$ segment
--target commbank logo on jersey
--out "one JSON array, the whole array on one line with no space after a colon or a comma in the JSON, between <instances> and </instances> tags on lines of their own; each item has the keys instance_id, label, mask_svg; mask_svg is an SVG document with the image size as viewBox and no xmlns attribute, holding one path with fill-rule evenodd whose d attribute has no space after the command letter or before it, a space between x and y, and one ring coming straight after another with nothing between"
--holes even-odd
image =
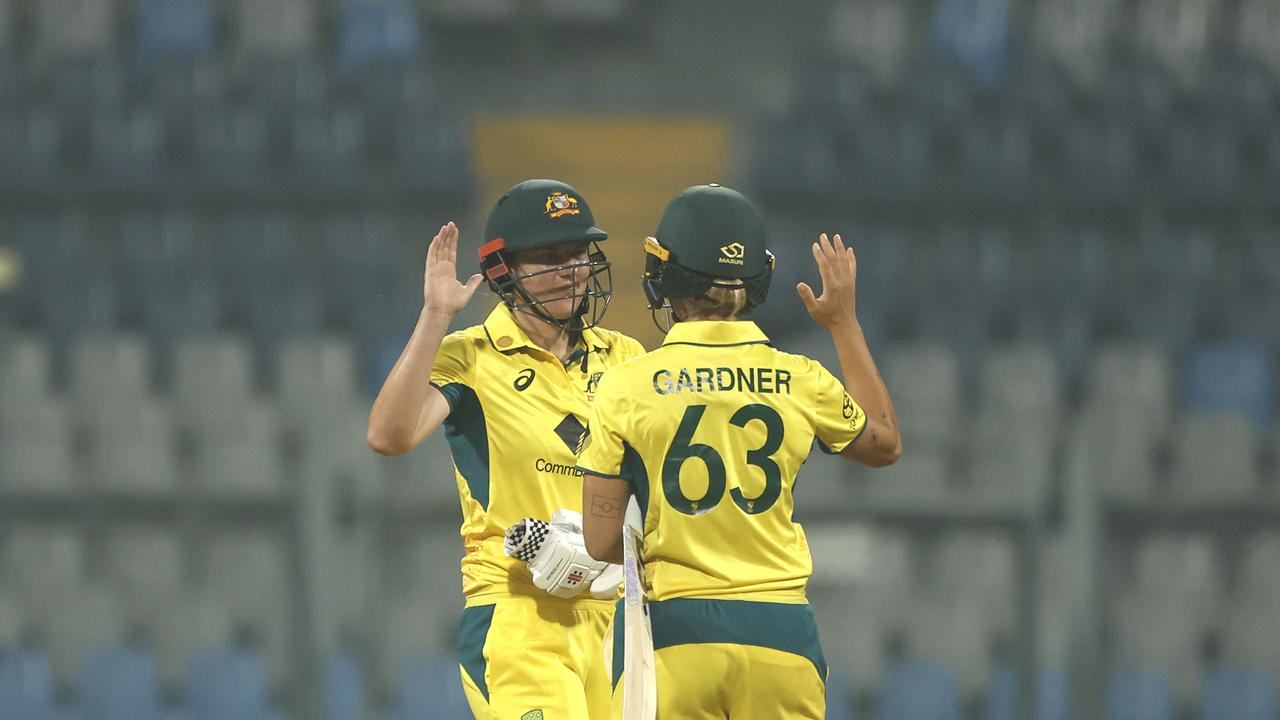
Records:
<instances>
[{"instance_id":1,"label":"commbank logo on jersey","mask_svg":"<svg viewBox=\"0 0 1280 720\"><path fill-rule=\"evenodd\" d=\"M720 250L722 257L718 258L718 262L724 264L744 265L745 246L741 243L735 242L721 247Z\"/></svg>"},{"instance_id":2,"label":"commbank logo on jersey","mask_svg":"<svg viewBox=\"0 0 1280 720\"><path fill-rule=\"evenodd\" d=\"M548 216L552 218L558 218L567 215L577 215L581 212L578 206L579 202L578 199L560 192L556 192L547 197L545 207L545 211Z\"/></svg>"}]
</instances>

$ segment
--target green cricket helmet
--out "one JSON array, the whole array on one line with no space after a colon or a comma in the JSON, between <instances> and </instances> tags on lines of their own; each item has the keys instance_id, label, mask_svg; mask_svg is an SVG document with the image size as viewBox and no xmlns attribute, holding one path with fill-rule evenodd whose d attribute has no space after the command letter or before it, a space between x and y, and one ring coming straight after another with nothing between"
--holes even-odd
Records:
<instances>
[{"instance_id":1,"label":"green cricket helmet","mask_svg":"<svg viewBox=\"0 0 1280 720\"><path fill-rule=\"evenodd\" d=\"M747 294L746 314L765 301L775 263L774 255L767 249L764 223L758 210L750 200L735 190L713 183L687 188L669 202L662 215L655 235L645 240L646 265L643 285L650 310L667 309L669 299L701 298L714 286L746 288Z\"/></svg>"},{"instance_id":2,"label":"green cricket helmet","mask_svg":"<svg viewBox=\"0 0 1280 720\"><path fill-rule=\"evenodd\" d=\"M490 212L485 225L484 241L479 250L481 271L491 288L512 311L526 312L548 323L564 329L577 331L598 325L612 297L612 284L610 264L597 243L607 239L607 233L596 225L591 209L580 193L566 183L547 179L530 179L515 185L502 194ZM587 261L553 267L533 273L518 274L514 269L515 254L527 250L580 241L588 241ZM580 292L575 287L569 296L538 301L528 293L523 283L533 277L560 272L568 268L582 268L587 274L586 289ZM544 304L580 295L574 314L568 319L556 318L546 311Z\"/></svg>"}]
</instances>

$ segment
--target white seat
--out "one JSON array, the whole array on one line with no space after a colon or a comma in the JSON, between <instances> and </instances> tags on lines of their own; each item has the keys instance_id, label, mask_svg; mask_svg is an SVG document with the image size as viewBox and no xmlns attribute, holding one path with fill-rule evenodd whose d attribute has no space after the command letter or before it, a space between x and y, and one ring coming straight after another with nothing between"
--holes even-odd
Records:
<instances>
[{"instance_id":1,"label":"white seat","mask_svg":"<svg viewBox=\"0 0 1280 720\"><path fill-rule=\"evenodd\" d=\"M1251 423L1244 416L1235 415L1203 416L1183 416L1172 443L1173 455L1173 480L1176 493L1180 497L1201 502L1219 502L1235 504L1245 504L1255 500L1261 491L1257 464L1258 450ZM1206 450L1205 444L1211 438L1212 452Z\"/></svg>"},{"instance_id":2,"label":"white seat","mask_svg":"<svg viewBox=\"0 0 1280 720\"><path fill-rule=\"evenodd\" d=\"M283 496L290 486L287 481L278 443L255 438L246 438L208 442L197 449L194 475L204 496L234 498L270 498Z\"/></svg>"},{"instance_id":3,"label":"white seat","mask_svg":"<svg viewBox=\"0 0 1280 720\"><path fill-rule=\"evenodd\" d=\"M830 21L829 44L837 53L857 58L873 69L882 79L891 80L896 76L902 64L908 43L909 24L906 7L890 0L847 0L834 5Z\"/></svg>"},{"instance_id":4,"label":"white seat","mask_svg":"<svg viewBox=\"0 0 1280 720\"><path fill-rule=\"evenodd\" d=\"M1083 482L1096 483L1102 495L1109 499L1131 502L1142 502L1155 496L1156 488L1154 435L1140 420L1122 413L1099 415L1099 411L1090 411L1080 419L1078 432L1072 441L1071 462L1079 464L1071 472L1083 473Z\"/></svg>"},{"instance_id":5,"label":"white seat","mask_svg":"<svg viewBox=\"0 0 1280 720\"><path fill-rule=\"evenodd\" d=\"M116 10L112 0L42 0L33 4L36 37L35 45L42 54L53 57L83 56L105 52L111 49L114 44L115 34L114 21Z\"/></svg>"},{"instance_id":6,"label":"white seat","mask_svg":"<svg viewBox=\"0 0 1280 720\"><path fill-rule=\"evenodd\" d=\"M1154 55L1187 85L1192 84L1200 79L1199 69L1203 66L1210 42L1210 15L1212 4L1203 0L1142 0L1137 8L1136 38L1138 46Z\"/></svg>"},{"instance_id":7,"label":"white seat","mask_svg":"<svg viewBox=\"0 0 1280 720\"><path fill-rule=\"evenodd\" d=\"M1209 537L1196 534L1164 533L1144 538L1137 547L1134 572L1134 586L1153 595L1176 596L1190 608L1199 624L1206 625L1217 617L1222 604L1221 589L1225 585L1223 573L1216 560L1213 543Z\"/></svg>"},{"instance_id":8,"label":"white seat","mask_svg":"<svg viewBox=\"0 0 1280 720\"><path fill-rule=\"evenodd\" d=\"M312 338L297 338L286 341L281 349L277 385L277 395L285 415L291 424L302 426L312 423L317 415L327 414L333 407L346 408L358 401L355 352L348 339L337 337L316 337Z\"/></svg>"},{"instance_id":9,"label":"white seat","mask_svg":"<svg viewBox=\"0 0 1280 720\"><path fill-rule=\"evenodd\" d=\"M1047 347L1037 344L1023 344L997 349L988 356L982 368L982 385L984 408L1001 413L1005 416L1048 425L1051 429L1061 413L1061 399L1060 380L1056 361Z\"/></svg>"},{"instance_id":10,"label":"white seat","mask_svg":"<svg viewBox=\"0 0 1280 720\"><path fill-rule=\"evenodd\" d=\"M1276 599L1242 595L1227 608L1223 632L1223 645L1224 661L1232 666L1260 668L1272 674L1280 673L1280 623L1276 622Z\"/></svg>"},{"instance_id":11,"label":"white seat","mask_svg":"<svg viewBox=\"0 0 1280 720\"><path fill-rule=\"evenodd\" d=\"M1088 390L1088 404L1103 411L1120 411L1130 414L1152 428L1154 435L1163 434L1171 413L1171 373L1167 356L1155 348L1136 345L1121 344L1108 346L1100 350L1091 372Z\"/></svg>"},{"instance_id":12,"label":"white seat","mask_svg":"<svg viewBox=\"0 0 1280 720\"><path fill-rule=\"evenodd\" d=\"M40 339L30 336L16 336L6 341L0 348L0 407L27 399L46 397L50 391L51 364L47 345Z\"/></svg>"},{"instance_id":13,"label":"white seat","mask_svg":"<svg viewBox=\"0 0 1280 720\"><path fill-rule=\"evenodd\" d=\"M931 346L896 348L887 354L884 364L884 372L904 434L904 444L914 448L946 450L953 447L960 439L957 433L961 391L958 365L953 355L944 348Z\"/></svg>"},{"instance_id":14,"label":"white seat","mask_svg":"<svg viewBox=\"0 0 1280 720\"><path fill-rule=\"evenodd\" d=\"M73 489L77 475L69 437L65 434L61 436L51 435L44 439L6 439L0 435L0 489L25 494L42 494L69 495Z\"/></svg>"},{"instance_id":15,"label":"white seat","mask_svg":"<svg viewBox=\"0 0 1280 720\"><path fill-rule=\"evenodd\" d=\"M1113 595L1114 657L1123 665L1157 671L1169 677L1179 698L1188 699L1198 690L1200 674L1198 654L1203 642L1203 627L1197 622L1194 606L1178 597L1142 589L1118 592Z\"/></svg>"},{"instance_id":16,"label":"white seat","mask_svg":"<svg viewBox=\"0 0 1280 720\"><path fill-rule=\"evenodd\" d=\"M427 0L427 15L430 20L461 24L486 23L495 23L515 20L519 14L519 0Z\"/></svg>"},{"instance_id":17,"label":"white seat","mask_svg":"<svg viewBox=\"0 0 1280 720\"><path fill-rule=\"evenodd\" d=\"M74 679L79 659L85 651L99 648L118 647L124 644L126 635L124 617L120 600L110 587L92 584L81 586L54 601L51 607L51 621L45 629L55 676L62 682L68 684Z\"/></svg>"},{"instance_id":18,"label":"white seat","mask_svg":"<svg viewBox=\"0 0 1280 720\"><path fill-rule=\"evenodd\" d=\"M1272 0L1242 0L1238 10L1235 34L1235 45L1250 55L1265 61L1275 70L1280 70L1280 48L1275 41L1275 37L1280 37L1280 5Z\"/></svg>"},{"instance_id":19,"label":"white seat","mask_svg":"<svg viewBox=\"0 0 1280 720\"><path fill-rule=\"evenodd\" d=\"M183 425L195 434L203 436L210 434L222 436L235 433L254 395L253 366L252 355L246 340L238 337L205 337L186 340L176 350L174 376L174 393L178 412Z\"/></svg>"},{"instance_id":20,"label":"white seat","mask_svg":"<svg viewBox=\"0 0 1280 720\"><path fill-rule=\"evenodd\" d=\"M7 592L0 590L0 652L8 651L18 647L22 639L22 621L21 609L17 599Z\"/></svg>"},{"instance_id":21,"label":"white seat","mask_svg":"<svg viewBox=\"0 0 1280 720\"><path fill-rule=\"evenodd\" d=\"M1276 572L1280 565L1280 532L1273 531L1260 534L1251 540L1244 550L1241 566L1241 589L1238 595L1257 597L1271 603L1280 604L1280 573Z\"/></svg>"},{"instance_id":22,"label":"white seat","mask_svg":"<svg viewBox=\"0 0 1280 720\"><path fill-rule=\"evenodd\" d=\"M195 591L180 596L155 618L157 635L154 642L156 651L157 666L163 686L173 689L184 687L188 673L187 663L192 652L198 649L230 647L233 637L233 623L231 613L225 601L206 592Z\"/></svg>"},{"instance_id":23,"label":"white seat","mask_svg":"<svg viewBox=\"0 0 1280 720\"><path fill-rule=\"evenodd\" d=\"M289 592L300 580L294 571L296 563L290 562L284 545L280 538L265 532L255 531L218 535L205 544L206 588L228 606L234 624L252 628L261 635L272 684L277 685L287 676L291 663L292 649L289 619L292 615L294 597ZM244 588L252 588L254 592L246 593Z\"/></svg>"},{"instance_id":24,"label":"white seat","mask_svg":"<svg viewBox=\"0 0 1280 720\"><path fill-rule=\"evenodd\" d=\"M94 337L82 342L73 349L71 376L71 390L76 412L93 432L119 433L128 431L132 413L151 395L149 358L147 349L141 339L135 336L119 335Z\"/></svg>"},{"instance_id":25,"label":"white seat","mask_svg":"<svg viewBox=\"0 0 1280 720\"><path fill-rule=\"evenodd\" d=\"M394 506L421 508L451 519L457 518L460 505L459 494L455 471L445 433L442 429L428 437L418 448L403 456L380 458L376 460L383 473L386 497Z\"/></svg>"},{"instance_id":26,"label":"white seat","mask_svg":"<svg viewBox=\"0 0 1280 720\"><path fill-rule=\"evenodd\" d=\"M240 55L249 57L290 58L303 57L316 49L318 35L315 5L305 0L239 0L236 5L237 36Z\"/></svg>"},{"instance_id":27,"label":"white seat","mask_svg":"<svg viewBox=\"0 0 1280 720\"><path fill-rule=\"evenodd\" d=\"M24 523L11 529L3 544L3 567L4 587L13 591L26 612L28 623L39 626L47 622L49 609L54 602L71 593L80 586L84 578L85 558L83 542L79 532L73 526L63 525Z\"/></svg>"},{"instance_id":28,"label":"white seat","mask_svg":"<svg viewBox=\"0 0 1280 720\"><path fill-rule=\"evenodd\" d=\"M950 506L951 497L949 460L947 456L934 452L919 451L907 453L897 462L890 466L873 470L857 470L857 476L865 479L854 502L869 502L873 508L889 510L943 510Z\"/></svg>"},{"instance_id":29,"label":"white seat","mask_svg":"<svg viewBox=\"0 0 1280 720\"><path fill-rule=\"evenodd\" d=\"M1118 3L1113 0L1045 0L1034 5L1033 45L1070 70L1078 80L1087 85L1099 77L1103 67L1107 40L1117 19Z\"/></svg>"},{"instance_id":30,"label":"white seat","mask_svg":"<svg viewBox=\"0 0 1280 720\"><path fill-rule=\"evenodd\" d=\"M153 627L164 613L170 611L183 594L186 563L180 538L166 527L140 525L115 527L108 531L103 544L103 557L107 579L125 601L126 617L131 626Z\"/></svg>"},{"instance_id":31,"label":"white seat","mask_svg":"<svg viewBox=\"0 0 1280 720\"><path fill-rule=\"evenodd\" d=\"M963 696L973 696L984 690L990 671L991 660L990 656L991 634L986 621L987 613L977 597L957 597L945 592L938 594L917 592L905 602L911 607L912 620L907 626L907 641L913 654L940 664L954 671Z\"/></svg>"}]
</instances>

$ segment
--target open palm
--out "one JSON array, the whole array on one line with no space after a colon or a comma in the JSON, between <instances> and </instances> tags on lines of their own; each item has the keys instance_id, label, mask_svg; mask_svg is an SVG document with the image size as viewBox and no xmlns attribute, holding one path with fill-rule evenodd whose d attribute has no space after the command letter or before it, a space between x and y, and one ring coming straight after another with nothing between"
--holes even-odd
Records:
<instances>
[{"instance_id":1,"label":"open palm","mask_svg":"<svg viewBox=\"0 0 1280 720\"><path fill-rule=\"evenodd\" d=\"M478 288L483 278L478 273L471 276L464 284L457 280L457 249L459 230L452 221L441 228L429 245L424 276L424 301L426 310L454 315L467 304Z\"/></svg>"},{"instance_id":2,"label":"open palm","mask_svg":"<svg viewBox=\"0 0 1280 720\"><path fill-rule=\"evenodd\" d=\"M812 317L823 327L830 330L839 325L856 321L856 277L857 271L856 258L852 248L847 248L838 234L831 240L824 232L812 247L822 283L822 295L817 297L807 283L801 282L797 284L797 291Z\"/></svg>"}]
</instances>

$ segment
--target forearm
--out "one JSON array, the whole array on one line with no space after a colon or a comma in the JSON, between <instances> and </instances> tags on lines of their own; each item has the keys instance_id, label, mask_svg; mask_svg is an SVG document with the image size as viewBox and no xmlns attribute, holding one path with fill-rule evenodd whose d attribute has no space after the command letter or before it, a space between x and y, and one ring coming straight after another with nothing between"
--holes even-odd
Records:
<instances>
[{"instance_id":1,"label":"forearm","mask_svg":"<svg viewBox=\"0 0 1280 720\"><path fill-rule=\"evenodd\" d=\"M901 441L898 423L890 395L871 354L860 324L856 320L835 326L831 332L841 367L845 389L867 415L866 440L875 450L883 452L891 463L901 451Z\"/></svg>"},{"instance_id":2,"label":"forearm","mask_svg":"<svg viewBox=\"0 0 1280 720\"><path fill-rule=\"evenodd\" d=\"M410 338L379 392L370 414L367 439L371 447L380 453L393 455L407 452L419 441L430 394L439 394L430 384L430 377L436 354L447 332L451 318L445 314L432 312L424 308Z\"/></svg>"}]
</instances>

